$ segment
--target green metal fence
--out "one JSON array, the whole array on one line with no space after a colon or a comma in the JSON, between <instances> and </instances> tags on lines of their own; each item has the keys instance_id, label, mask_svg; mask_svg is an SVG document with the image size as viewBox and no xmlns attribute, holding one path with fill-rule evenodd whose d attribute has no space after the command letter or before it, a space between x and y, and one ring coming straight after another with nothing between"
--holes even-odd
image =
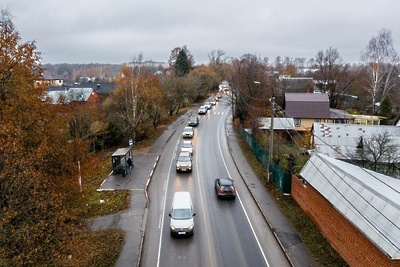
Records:
<instances>
[{"instance_id":1,"label":"green metal fence","mask_svg":"<svg viewBox=\"0 0 400 267\"><path fill-rule=\"evenodd\" d=\"M255 140L253 136L242 127L240 127L240 132L243 138L249 146L253 153L266 171L269 172L269 153ZM284 194L290 194L291 190L291 173L285 173L276 163L272 161L271 172L272 176L270 177L271 181L275 183L279 190Z\"/></svg>"}]
</instances>

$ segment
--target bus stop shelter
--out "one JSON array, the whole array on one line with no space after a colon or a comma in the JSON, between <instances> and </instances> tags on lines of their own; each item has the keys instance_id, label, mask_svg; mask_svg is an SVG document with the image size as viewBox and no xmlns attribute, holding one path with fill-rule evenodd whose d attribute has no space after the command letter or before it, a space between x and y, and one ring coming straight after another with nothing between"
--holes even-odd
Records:
<instances>
[{"instance_id":1,"label":"bus stop shelter","mask_svg":"<svg viewBox=\"0 0 400 267\"><path fill-rule=\"evenodd\" d=\"M112 155L112 164L113 174L120 174L124 177L127 175L129 168L127 161L130 157L132 160L132 147L128 147L124 148L120 148L115 151Z\"/></svg>"}]
</instances>

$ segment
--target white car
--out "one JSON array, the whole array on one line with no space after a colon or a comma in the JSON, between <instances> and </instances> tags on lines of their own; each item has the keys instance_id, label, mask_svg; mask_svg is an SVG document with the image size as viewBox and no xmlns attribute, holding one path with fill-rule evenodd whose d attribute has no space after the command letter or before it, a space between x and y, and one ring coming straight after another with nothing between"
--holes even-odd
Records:
<instances>
[{"instance_id":1,"label":"white car","mask_svg":"<svg viewBox=\"0 0 400 267\"><path fill-rule=\"evenodd\" d=\"M204 103L204 107L207 109L211 109L212 104L210 104L212 103L208 101Z\"/></svg>"},{"instance_id":2,"label":"white car","mask_svg":"<svg viewBox=\"0 0 400 267\"><path fill-rule=\"evenodd\" d=\"M207 108L204 106L200 106L199 111L198 109L198 114L206 114L207 112Z\"/></svg>"},{"instance_id":3,"label":"white car","mask_svg":"<svg viewBox=\"0 0 400 267\"><path fill-rule=\"evenodd\" d=\"M181 150L179 151L184 152L189 152L190 155L193 155L193 148L192 141L183 141L181 145Z\"/></svg>"},{"instance_id":4,"label":"white car","mask_svg":"<svg viewBox=\"0 0 400 267\"><path fill-rule=\"evenodd\" d=\"M193 138L194 136L194 128L190 126L186 126L183 130L182 136L184 137L182 138Z\"/></svg>"}]
</instances>

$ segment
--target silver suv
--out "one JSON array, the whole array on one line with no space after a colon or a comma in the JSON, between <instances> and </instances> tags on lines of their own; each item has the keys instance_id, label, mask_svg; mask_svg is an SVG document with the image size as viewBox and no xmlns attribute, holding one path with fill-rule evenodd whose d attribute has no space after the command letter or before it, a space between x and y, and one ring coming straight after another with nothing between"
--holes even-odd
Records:
<instances>
[{"instance_id":1,"label":"silver suv","mask_svg":"<svg viewBox=\"0 0 400 267\"><path fill-rule=\"evenodd\" d=\"M194 134L194 128L190 126L186 126L183 130L183 135L182 133L183 138L193 138Z\"/></svg>"},{"instance_id":2,"label":"silver suv","mask_svg":"<svg viewBox=\"0 0 400 267\"><path fill-rule=\"evenodd\" d=\"M189 152L181 152L178 157L176 163L176 172L192 172L192 159Z\"/></svg>"}]
</instances>

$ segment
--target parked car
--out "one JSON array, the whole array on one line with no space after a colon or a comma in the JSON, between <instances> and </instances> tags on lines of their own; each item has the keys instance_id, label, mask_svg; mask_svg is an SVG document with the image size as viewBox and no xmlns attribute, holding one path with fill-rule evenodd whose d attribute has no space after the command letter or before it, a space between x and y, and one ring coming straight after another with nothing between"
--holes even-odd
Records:
<instances>
[{"instance_id":1,"label":"parked car","mask_svg":"<svg viewBox=\"0 0 400 267\"><path fill-rule=\"evenodd\" d=\"M207 108L204 106L200 106L199 111L198 109L198 114L206 114L207 112Z\"/></svg>"},{"instance_id":2,"label":"parked car","mask_svg":"<svg viewBox=\"0 0 400 267\"><path fill-rule=\"evenodd\" d=\"M204 107L208 110L211 109L211 105L212 107L211 102L208 101L204 103Z\"/></svg>"},{"instance_id":3,"label":"parked car","mask_svg":"<svg viewBox=\"0 0 400 267\"><path fill-rule=\"evenodd\" d=\"M182 142L180 151L183 152L189 152L191 156L192 154L193 156L193 148L192 141L186 141L186 140Z\"/></svg>"},{"instance_id":4,"label":"parked car","mask_svg":"<svg viewBox=\"0 0 400 267\"><path fill-rule=\"evenodd\" d=\"M182 133L183 138L193 138L194 136L194 128L190 126L186 126L183 130L183 135Z\"/></svg>"},{"instance_id":5,"label":"parked car","mask_svg":"<svg viewBox=\"0 0 400 267\"><path fill-rule=\"evenodd\" d=\"M189 118L188 125L191 126L198 126L199 122L199 120L198 116L193 116Z\"/></svg>"},{"instance_id":6,"label":"parked car","mask_svg":"<svg viewBox=\"0 0 400 267\"><path fill-rule=\"evenodd\" d=\"M180 152L180 153L176 161L176 172L192 172L192 159L189 152Z\"/></svg>"},{"instance_id":7,"label":"parked car","mask_svg":"<svg viewBox=\"0 0 400 267\"><path fill-rule=\"evenodd\" d=\"M236 198L236 189L234 185L233 180L229 178L217 178L215 181L215 190L218 198Z\"/></svg>"}]
</instances>

